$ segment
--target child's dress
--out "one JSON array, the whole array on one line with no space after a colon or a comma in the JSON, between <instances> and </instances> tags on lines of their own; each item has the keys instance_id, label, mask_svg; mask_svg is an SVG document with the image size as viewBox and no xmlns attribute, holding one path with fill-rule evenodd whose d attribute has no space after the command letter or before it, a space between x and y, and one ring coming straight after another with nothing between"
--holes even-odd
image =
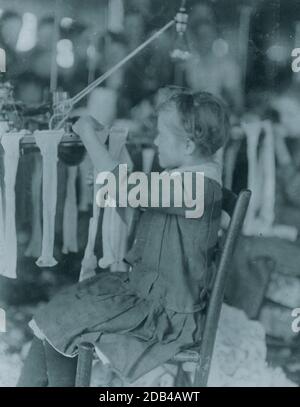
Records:
<instances>
[{"instance_id":1,"label":"child's dress","mask_svg":"<svg viewBox=\"0 0 300 407\"><path fill-rule=\"evenodd\" d=\"M189 171L201 171L205 173L204 194L204 215L197 219L188 219L181 215L170 214L169 208L149 209L141 213L136 229L134 244L125 259L131 266L131 271L127 273L118 273L102 272L95 277L63 290L37 312L31 325L37 336L44 338L58 351L68 356L75 356L79 342L90 341L108 358L113 368L130 383L154 368L166 362L183 348L191 346L201 339L208 286L213 264L213 254L220 222L222 193L220 172L217 164L212 162Z\"/></svg>"}]
</instances>

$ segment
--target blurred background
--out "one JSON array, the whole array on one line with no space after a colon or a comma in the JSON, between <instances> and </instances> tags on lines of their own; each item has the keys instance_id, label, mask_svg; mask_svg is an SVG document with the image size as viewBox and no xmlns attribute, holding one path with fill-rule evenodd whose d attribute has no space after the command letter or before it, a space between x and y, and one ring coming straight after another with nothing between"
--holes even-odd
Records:
<instances>
[{"instance_id":1,"label":"blurred background","mask_svg":"<svg viewBox=\"0 0 300 407\"><path fill-rule=\"evenodd\" d=\"M73 94L87 84L94 74L88 71L95 69L99 74L125 53L137 46L155 30L162 27L178 10L181 1L130 1L87 0L84 7L78 0L43 1L26 0L21 3L15 0L9 1L2 0L0 5L1 21L1 45L7 52L7 70L10 77L19 82L22 74L34 73L49 84L54 42L60 83L63 88ZM226 64L214 70L223 72L223 79L212 80L217 73L211 75L211 82L204 86L219 92L228 92L232 103L249 102L249 92L256 90L273 90L275 86L285 86L292 80L291 63L291 50L296 47L299 35L300 7L295 0L255 0L249 1L227 0L203 1L191 0L188 4L190 19L187 41L189 49L202 56L208 53ZM195 77L192 64L182 78L168 57L175 42L175 33L170 30L127 67L124 81L120 87L130 107L156 90L162 83L185 82L195 88L203 88L204 78ZM234 82L236 87L239 78L241 89L231 89ZM55 18L59 19L59 28L55 27ZM209 58L203 58L203 63L208 63Z\"/></svg>"}]
</instances>

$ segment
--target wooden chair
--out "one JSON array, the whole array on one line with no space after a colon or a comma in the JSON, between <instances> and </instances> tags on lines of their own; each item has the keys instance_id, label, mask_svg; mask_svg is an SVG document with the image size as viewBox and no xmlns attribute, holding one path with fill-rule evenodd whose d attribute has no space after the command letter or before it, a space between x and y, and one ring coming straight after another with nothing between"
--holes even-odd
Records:
<instances>
[{"instance_id":1,"label":"wooden chair","mask_svg":"<svg viewBox=\"0 0 300 407\"><path fill-rule=\"evenodd\" d=\"M242 190L238 196L226 189L223 189L223 199L222 208L230 217L230 223L225 235L224 244L221 244L217 258L217 271L213 283L206 316L203 336L200 346L192 349L184 350L175 356L171 362L179 363L179 375L183 373L182 364L186 362L192 362L196 363L196 369L194 382L189 384L194 387L206 387L207 385L210 367L221 309L223 301L226 282L237 240L241 232L251 195L250 190ZM79 353L76 380L76 387L88 387L90 384L91 373L94 350L93 345L89 343L82 343L79 348ZM190 385L187 383L176 381L176 386Z\"/></svg>"}]
</instances>

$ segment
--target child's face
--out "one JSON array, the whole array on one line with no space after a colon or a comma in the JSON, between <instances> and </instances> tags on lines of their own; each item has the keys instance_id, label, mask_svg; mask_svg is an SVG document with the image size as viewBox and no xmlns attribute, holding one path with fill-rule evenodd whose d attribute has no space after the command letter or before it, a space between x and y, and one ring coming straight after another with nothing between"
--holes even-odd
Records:
<instances>
[{"instance_id":1,"label":"child's face","mask_svg":"<svg viewBox=\"0 0 300 407\"><path fill-rule=\"evenodd\" d=\"M176 109L174 109L164 111L158 114L158 134L154 144L158 147L158 152L159 162L162 168L175 168L179 167L185 163L186 153L186 141L185 132L180 122Z\"/></svg>"}]
</instances>

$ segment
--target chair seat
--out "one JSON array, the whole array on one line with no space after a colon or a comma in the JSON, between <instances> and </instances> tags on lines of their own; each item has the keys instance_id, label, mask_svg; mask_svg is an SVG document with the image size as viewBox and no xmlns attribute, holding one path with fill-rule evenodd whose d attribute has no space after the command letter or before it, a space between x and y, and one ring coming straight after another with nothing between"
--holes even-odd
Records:
<instances>
[{"instance_id":1,"label":"chair seat","mask_svg":"<svg viewBox=\"0 0 300 407\"><path fill-rule=\"evenodd\" d=\"M181 352L180 352L174 356L172 360L175 362L191 362L198 363L200 360L200 355L198 351L197 350L189 349Z\"/></svg>"}]
</instances>

